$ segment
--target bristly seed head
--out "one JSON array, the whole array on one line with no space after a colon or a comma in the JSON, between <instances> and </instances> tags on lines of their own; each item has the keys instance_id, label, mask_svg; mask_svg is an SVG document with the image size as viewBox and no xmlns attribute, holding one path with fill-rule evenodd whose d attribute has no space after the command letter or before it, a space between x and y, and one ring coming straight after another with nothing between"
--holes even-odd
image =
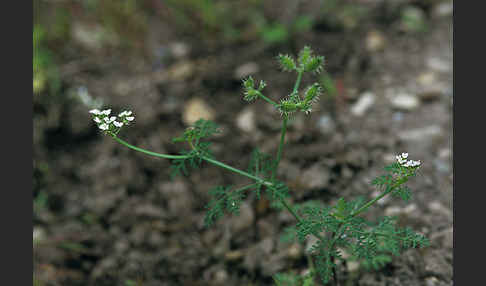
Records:
<instances>
[{"instance_id":1,"label":"bristly seed head","mask_svg":"<svg viewBox=\"0 0 486 286\"><path fill-rule=\"evenodd\" d=\"M312 51L309 46L305 46L299 53L299 57L298 59L300 67L299 67L302 71L307 72L312 72L317 74L321 72L323 69L324 61L324 57L322 56L314 56Z\"/></svg>"},{"instance_id":2,"label":"bristly seed head","mask_svg":"<svg viewBox=\"0 0 486 286\"><path fill-rule=\"evenodd\" d=\"M254 100L258 98L261 93L261 92L266 86L266 84L262 79L259 83L259 85L257 89L255 89L255 83L252 77L250 75L248 78L243 80L244 96L244 100L249 101L249 102Z\"/></svg>"},{"instance_id":3,"label":"bristly seed head","mask_svg":"<svg viewBox=\"0 0 486 286\"><path fill-rule=\"evenodd\" d=\"M277 57L278 60L281 67L283 71L287 71L288 72L292 71L296 69L296 64L294 60L291 56L279 54Z\"/></svg>"},{"instance_id":4,"label":"bristly seed head","mask_svg":"<svg viewBox=\"0 0 486 286\"><path fill-rule=\"evenodd\" d=\"M308 88L305 93L305 97L304 102L307 103L309 102L314 103L318 101L320 96L322 93L322 89L319 83L315 83L309 87Z\"/></svg>"}]
</instances>

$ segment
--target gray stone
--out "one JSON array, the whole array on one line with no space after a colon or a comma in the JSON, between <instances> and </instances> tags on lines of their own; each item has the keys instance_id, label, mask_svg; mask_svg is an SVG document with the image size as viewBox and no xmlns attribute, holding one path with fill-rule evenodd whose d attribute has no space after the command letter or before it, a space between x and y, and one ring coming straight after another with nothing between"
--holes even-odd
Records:
<instances>
[{"instance_id":1,"label":"gray stone","mask_svg":"<svg viewBox=\"0 0 486 286\"><path fill-rule=\"evenodd\" d=\"M360 117L364 115L375 102L376 101L376 97L373 93L369 92L365 92L360 96L358 100L351 108L351 113L355 116Z\"/></svg>"},{"instance_id":2,"label":"gray stone","mask_svg":"<svg viewBox=\"0 0 486 286\"><path fill-rule=\"evenodd\" d=\"M446 261L447 257L444 257L442 250L430 250L424 253L424 257L425 267L425 271L435 275L443 277L445 279L452 279L452 265Z\"/></svg>"},{"instance_id":3,"label":"gray stone","mask_svg":"<svg viewBox=\"0 0 486 286\"><path fill-rule=\"evenodd\" d=\"M452 66L450 61L437 57L431 57L427 59L427 66L432 70L439 72L444 72L442 73L448 72L451 70Z\"/></svg>"},{"instance_id":4,"label":"gray stone","mask_svg":"<svg viewBox=\"0 0 486 286\"><path fill-rule=\"evenodd\" d=\"M307 188L312 189L321 189L327 187L330 179L330 171L318 163L313 165L309 168L303 171L302 175L302 179L301 181L303 185Z\"/></svg>"},{"instance_id":5,"label":"gray stone","mask_svg":"<svg viewBox=\"0 0 486 286\"><path fill-rule=\"evenodd\" d=\"M232 232L236 233L249 229L253 224L255 217L253 210L253 208L246 202L242 202L240 208L240 214L237 216L233 216L230 221L230 226L232 230Z\"/></svg>"},{"instance_id":6,"label":"gray stone","mask_svg":"<svg viewBox=\"0 0 486 286\"><path fill-rule=\"evenodd\" d=\"M407 142L430 141L437 139L442 135L442 130L440 126L436 125L431 125L429 126L415 129L402 131L398 135L400 139Z\"/></svg>"},{"instance_id":7,"label":"gray stone","mask_svg":"<svg viewBox=\"0 0 486 286\"><path fill-rule=\"evenodd\" d=\"M382 33L378 31L374 30L373 30L368 33L368 34L366 38L366 46L367 50L371 52L375 52L383 50L385 46L385 39Z\"/></svg>"},{"instance_id":8,"label":"gray stone","mask_svg":"<svg viewBox=\"0 0 486 286\"><path fill-rule=\"evenodd\" d=\"M334 133L335 129L336 129L336 125L334 121L331 116L326 115L324 115L320 117L317 123L317 126L322 133L325 134L330 134Z\"/></svg>"},{"instance_id":9,"label":"gray stone","mask_svg":"<svg viewBox=\"0 0 486 286\"><path fill-rule=\"evenodd\" d=\"M247 77L258 72L259 71L259 67L257 63L253 62L249 62L240 66L236 69L234 73L234 77L237 79L242 79Z\"/></svg>"},{"instance_id":10,"label":"gray stone","mask_svg":"<svg viewBox=\"0 0 486 286\"><path fill-rule=\"evenodd\" d=\"M449 1L451 2L443 2L438 4L434 7L432 11L432 15L436 17L447 17L452 15L453 13L453 1Z\"/></svg>"},{"instance_id":11,"label":"gray stone","mask_svg":"<svg viewBox=\"0 0 486 286\"><path fill-rule=\"evenodd\" d=\"M33 243L35 244L42 243L45 239L46 238L46 234L44 228L37 226L33 228Z\"/></svg>"},{"instance_id":12,"label":"gray stone","mask_svg":"<svg viewBox=\"0 0 486 286\"><path fill-rule=\"evenodd\" d=\"M189 61L180 61L169 67L168 72L169 79L175 81L182 81L192 76L195 70L195 64Z\"/></svg>"},{"instance_id":13,"label":"gray stone","mask_svg":"<svg viewBox=\"0 0 486 286\"><path fill-rule=\"evenodd\" d=\"M183 58L187 56L189 54L190 50L189 46L187 44L180 42L176 42L171 44L170 43L169 49L170 47L171 54L176 58Z\"/></svg>"},{"instance_id":14,"label":"gray stone","mask_svg":"<svg viewBox=\"0 0 486 286\"><path fill-rule=\"evenodd\" d=\"M431 212L443 215L447 217L452 217L452 211L446 207L438 201L433 201L428 204L428 207Z\"/></svg>"},{"instance_id":15,"label":"gray stone","mask_svg":"<svg viewBox=\"0 0 486 286\"><path fill-rule=\"evenodd\" d=\"M247 107L249 108L246 108L238 114L236 120L236 124L238 128L245 132L251 132L255 131L256 127L255 115L255 111L251 107Z\"/></svg>"},{"instance_id":16,"label":"gray stone","mask_svg":"<svg viewBox=\"0 0 486 286\"><path fill-rule=\"evenodd\" d=\"M190 126L200 119L213 120L215 116L215 112L213 108L206 103L205 101L199 98L192 99L184 105L183 118L184 123L188 126Z\"/></svg>"},{"instance_id":17,"label":"gray stone","mask_svg":"<svg viewBox=\"0 0 486 286\"><path fill-rule=\"evenodd\" d=\"M420 102L419 102L418 98L414 95L409 94L405 93L402 93L397 95L391 99L391 103L393 107L400 110L409 111L415 110L419 105Z\"/></svg>"}]
</instances>

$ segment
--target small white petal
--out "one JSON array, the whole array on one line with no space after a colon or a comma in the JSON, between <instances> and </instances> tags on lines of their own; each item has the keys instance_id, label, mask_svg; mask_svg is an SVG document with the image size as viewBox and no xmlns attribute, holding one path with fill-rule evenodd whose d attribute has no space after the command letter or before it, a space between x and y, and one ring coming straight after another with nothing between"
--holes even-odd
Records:
<instances>
[{"instance_id":1,"label":"small white petal","mask_svg":"<svg viewBox=\"0 0 486 286\"><path fill-rule=\"evenodd\" d=\"M116 120L116 118L117 117L113 116L111 117L110 117L109 121L112 122Z\"/></svg>"},{"instance_id":2,"label":"small white petal","mask_svg":"<svg viewBox=\"0 0 486 286\"><path fill-rule=\"evenodd\" d=\"M104 120L104 121L108 123L110 122L110 119L107 117L106 117L102 119Z\"/></svg>"},{"instance_id":3,"label":"small white petal","mask_svg":"<svg viewBox=\"0 0 486 286\"><path fill-rule=\"evenodd\" d=\"M126 120L131 121L135 120L134 119L133 115L132 117L126 117Z\"/></svg>"},{"instance_id":4,"label":"small white petal","mask_svg":"<svg viewBox=\"0 0 486 286\"><path fill-rule=\"evenodd\" d=\"M88 112L92 114L99 115L100 114L100 110L97 109L93 109Z\"/></svg>"},{"instance_id":5,"label":"small white petal","mask_svg":"<svg viewBox=\"0 0 486 286\"><path fill-rule=\"evenodd\" d=\"M109 115L111 113L111 109L107 109L100 112L105 115Z\"/></svg>"},{"instance_id":6,"label":"small white petal","mask_svg":"<svg viewBox=\"0 0 486 286\"><path fill-rule=\"evenodd\" d=\"M408 153L403 153L401 154L402 158L407 158L408 157Z\"/></svg>"},{"instance_id":7,"label":"small white petal","mask_svg":"<svg viewBox=\"0 0 486 286\"><path fill-rule=\"evenodd\" d=\"M101 122L100 118L96 117L93 119L96 123L101 123Z\"/></svg>"},{"instance_id":8,"label":"small white petal","mask_svg":"<svg viewBox=\"0 0 486 286\"><path fill-rule=\"evenodd\" d=\"M106 130L110 127L105 123L102 124L98 127L102 130Z\"/></svg>"},{"instance_id":9,"label":"small white petal","mask_svg":"<svg viewBox=\"0 0 486 286\"><path fill-rule=\"evenodd\" d=\"M123 123L121 122L114 121L113 123L117 128L118 126L118 128L123 126Z\"/></svg>"}]
</instances>

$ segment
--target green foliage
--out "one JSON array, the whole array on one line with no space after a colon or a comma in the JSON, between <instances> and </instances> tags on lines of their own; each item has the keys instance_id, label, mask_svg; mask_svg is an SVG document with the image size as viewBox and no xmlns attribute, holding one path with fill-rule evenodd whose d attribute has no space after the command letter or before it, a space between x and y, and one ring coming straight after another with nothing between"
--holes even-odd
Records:
<instances>
[{"instance_id":1,"label":"green foliage","mask_svg":"<svg viewBox=\"0 0 486 286\"><path fill-rule=\"evenodd\" d=\"M417 7L411 6L407 6L401 13L401 23L402 27L405 31L414 33L425 32L427 29L426 16L423 10Z\"/></svg>"},{"instance_id":2,"label":"green foliage","mask_svg":"<svg viewBox=\"0 0 486 286\"><path fill-rule=\"evenodd\" d=\"M341 256L333 246L331 240L325 239L324 240L320 240L314 244L311 248L311 253L313 253L315 258L315 264L316 272L318 273L321 280L325 285L332 279L333 275L333 269L336 265L331 257L337 257Z\"/></svg>"},{"instance_id":3,"label":"green foliage","mask_svg":"<svg viewBox=\"0 0 486 286\"><path fill-rule=\"evenodd\" d=\"M181 136L172 139L173 142L187 142L191 148L190 150L181 150L179 154L187 156L186 158L174 159L171 166L171 176L172 178L178 175L188 175L188 166L192 168L199 168L203 160L202 156L209 158L213 157L210 147L211 143L200 141L220 132L218 125L212 121L200 119L191 127L187 128Z\"/></svg>"},{"instance_id":4,"label":"green foliage","mask_svg":"<svg viewBox=\"0 0 486 286\"><path fill-rule=\"evenodd\" d=\"M209 191L209 194L214 198L207 204L206 208L207 210L204 221L206 227L211 225L220 218L224 215L224 211L234 214L238 215L239 213L241 203L244 198L244 192L248 187L232 190L231 191L231 187L217 186Z\"/></svg>"},{"instance_id":5,"label":"green foliage","mask_svg":"<svg viewBox=\"0 0 486 286\"><path fill-rule=\"evenodd\" d=\"M220 130L217 124L209 120L200 119L195 122L194 126L187 128L181 137L173 138L173 142L192 142L194 141L199 142L200 139L209 137L215 134L220 133Z\"/></svg>"},{"instance_id":6,"label":"green foliage","mask_svg":"<svg viewBox=\"0 0 486 286\"><path fill-rule=\"evenodd\" d=\"M322 74L321 72L320 82L322 86L326 93L329 97L333 97L337 95L337 89L333 79L332 78L329 74L328 72L323 72Z\"/></svg>"},{"instance_id":7,"label":"green foliage","mask_svg":"<svg viewBox=\"0 0 486 286\"><path fill-rule=\"evenodd\" d=\"M176 159L172 160L171 165L171 177L172 179L180 175L188 176L189 173L188 166L192 168L199 168L202 161L201 157L200 159L196 150L181 150L179 154L188 156L188 157L181 159Z\"/></svg>"},{"instance_id":8,"label":"green foliage","mask_svg":"<svg viewBox=\"0 0 486 286\"><path fill-rule=\"evenodd\" d=\"M248 173L249 173L258 177L269 177L274 169L275 165L275 161L273 159L271 155L260 152L257 148L252 152L248 169ZM258 200L261 196L261 189L263 185L261 182L257 182L254 189Z\"/></svg>"},{"instance_id":9,"label":"green foliage","mask_svg":"<svg viewBox=\"0 0 486 286\"><path fill-rule=\"evenodd\" d=\"M315 285L314 282L314 277L315 275L312 271L307 274L303 275L299 275L291 272L285 273L278 273L273 276L273 279L277 286L311 286Z\"/></svg>"},{"instance_id":10,"label":"green foliage","mask_svg":"<svg viewBox=\"0 0 486 286\"><path fill-rule=\"evenodd\" d=\"M364 260L360 263L365 269L370 270L379 270L383 268L385 266L392 261L392 257L390 255L384 254L378 254L371 258L372 259Z\"/></svg>"},{"instance_id":11,"label":"green foliage","mask_svg":"<svg viewBox=\"0 0 486 286\"><path fill-rule=\"evenodd\" d=\"M328 207L321 208L320 207L307 206L301 209L302 217L301 221L297 223L297 235L298 239L302 242L306 239L308 235L322 232L323 231L335 231L339 224L339 220L331 213L332 209Z\"/></svg>"},{"instance_id":12,"label":"green foliage","mask_svg":"<svg viewBox=\"0 0 486 286\"><path fill-rule=\"evenodd\" d=\"M290 196L288 187L282 182L278 181L276 181L273 186L267 186L266 191L267 198L271 201L271 206L277 209L282 209L285 207L283 206L282 201L286 199Z\"/></svg>"},{"instance_id":13,"label":"green foliage","mask_svg":"<svg viewBox=\"0 0 486 286\"><path fill-rule=\"evenodd\" d=\"M386 173L373 180L372 184L382 191L379 195L365 203L363 198L352 200L339 199L335 205L328 205L318 201L309 201L294 205L289 201L290 191L285 183L276 179L278 165L281 158L288 118L284 117L282 126L280 143L275 160L271 156L256 149L252 152L247 172L235 168L216 160L209 149L210 145L205 139L219 132L218 126L211 121L199 120L179 137L174 138L173 142L186 142L191 149L181 151L180 155L159 154L136 147L118 139L117 141L132 149L155 156L172 159L173 174L188 174L188 167L197 168L204 161L251 179L254 183L238 188L219 186L208 191L212 198L206 206L207 211L204 221L206 226L212 225L226 213L238 215L247 191L254 191L258 200L263 191L273 207L289 211L296 220L295 225L286 226L282 240L289 241L297 240L302 244L312 235L318 239L309 250L315 262L309 276L302 276L291 274L278 274L273 277L277 285L312 285L314 272L325 285L335 276L337 265L335 261L344 259L340 251L345 250L355 258L372 267L377 268L390 261L388 254L397 255L410 248L426 247L430 244L427 238L407 227L403 228L397 226L395 218L385 216L376 223L366 220L359 216L383 197L389 194L408 200L411 196L411 190L405 185L411 177L415 176L421 165L420 161L408 160L408 152L397 156L397 162L385 167ZM312 106L323 91L319 83L314 83L307 87L301 96L298 89L304 72L319 73L322 69L324 58L320 56L315 56L310 48L306 46L299 52L297 62L291 56L279 54L278 59L283 70L297 72L297 78L292 92L278 104L261 94L266 85L262 80L257 88L251 76L243 81L244 99L249 102L261 97L286 116L299 111L309 113Z\"/></svg>"},{"instance_id":14,"label":"green foliage","mask_svg":"<svg viewBox=\"0 0 486 286\"><path fill-rule=\"evenodd\" d=\"M36 95L44 90L51 80L55 79L53 71L52 55L50 51L46 46L46 35L45 31L43 27L39 25L35 25L33 29L33 90ZM55 87L56 81L51 82L52 87Z\"/></svg>"},{"instance_id":15,"label":"green foliage","mask_svg":"<svg viewBox=\"0 0 486 286\"><path fill-rule=\"evenodd\" d=\"M271 23L273 24L268 24L263 26L261 32L261 36L264 42L268 44L281 43L287 41L289 37L289 33L288 28L284 25L280 23Z\"/></svg>"}]
</instances>

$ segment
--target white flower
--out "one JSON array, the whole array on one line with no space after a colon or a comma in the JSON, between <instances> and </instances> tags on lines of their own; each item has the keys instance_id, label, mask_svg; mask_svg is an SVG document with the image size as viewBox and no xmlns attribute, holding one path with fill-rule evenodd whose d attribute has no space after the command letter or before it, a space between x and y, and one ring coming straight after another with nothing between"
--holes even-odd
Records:
<instances>
[{"instance_id":1,"label":"white flower","mask_svg":"<svg viewBox=\"0 0 486 286\"><path fill-rule=\"evenodd\" d=\"M110 119L108 117L104 117L103 119L106 123L110 123Z\"/></svg>"},{"instance_id":2,"label":"white flower","mask_svg":"<svg viewBox=\"0 0 486 286\"><path fill-rule=\"evenodd\" d=\"M134 119L134 117L132 116L130 117L126 117L126 120L131 121L135 120Z\"/></svg>"},{"instance_id":3,"label":"white flower","mask_svg":"<svg viewBox=\"0 0 486 286\"><path fill-rule=\"evenodd\" d=\"M420 159L419 161L415 161L411 160L409 161L411 166L412 167L413 167L421 165Z\"/></svg>"},{"instance_id":4,"label":"white flower","mask_svg":"<svg viewBox=\"0 0 486 286\"><path fill-rule=\"evenodd\" d=\"M110 117L109 121L112 122L116 120L116 118L117 117L113 116L111 117Z\"/></svg>"},{"instance_id":5,"label":"white flower","mask_svg":"<svg viewBox=\"0 0 486 286\"><path fill-rule=\"evenodd\" d=\"M100 113L105 115L109 115L111 113L111 109L107 109L100 112Z\"/></svg>"},{"instance_id":6,"label":"white flower","mask_svg":"<svg viewBox=\"0 0 486 286\"><path fill-rule=\"evenodd\" d=\"M101 113L100 110L97 109L93 109L88 112L92 114L99 115Z\"/></svg>"},{"instance_id":7,"label":"white flower","mask_svg":"<svg viewBox=\"0 0 486 286\"><path fill-rule=\"evenodd\" d=\"M96 117L93 119L96 123L101 123L101 122L100 118Z\"/></svg>"},{"instance_id":8,"label":"white flower","mask_svg":"<svg viewBox=\"0 0 486 286\"><path fill-rule=\"evenodd\" d=\"M401 154L396 156L396 158L399 164L404 167L416 167L421 165L420 159L419 161L409 160L404 159L407 158L409 154L407 153L403 153Z\"/></svg>"},{"instance_id":9,"label":"white flower","mask_svg":"<svg viewBox=\"0 0 486 286\"><path fill-rule=\"evenodd\" d=\"M123 126L123 123L122 122L114 121L113 124L117 127L119 128Z\"/></svg>"},{"instance_id":10,"label":"white flower","mask_svg":"<svg viewBox=\"0 0 486 286\"><path fill-rule=\"evenodd\" d=\"M403 165L404 164L408 161L407 160L403 158L402 157L401 155L397 155L396 158L399 164Z\"/></svg>"},{"instance_id":11,"label":"white flower","mask_svg":"<svg viewBox=\"0 0 486 286\"><path fill-rule=\"evenodd\" d=\"M125 111L121 112L118 116L121 117L126 116L130 116L132 113L132 111Z\"/></svg>"},{"instance_id":12,"label":"white flower","mask_svg":"<svg viewBox=\"0 0 486 286\"><path fill-rule=\"evenodd\" d=\"M104 130L108 130L109 127L108 124L104 123L100 125L99 128L99 129Z\"/></svg>"}]
</instances>

